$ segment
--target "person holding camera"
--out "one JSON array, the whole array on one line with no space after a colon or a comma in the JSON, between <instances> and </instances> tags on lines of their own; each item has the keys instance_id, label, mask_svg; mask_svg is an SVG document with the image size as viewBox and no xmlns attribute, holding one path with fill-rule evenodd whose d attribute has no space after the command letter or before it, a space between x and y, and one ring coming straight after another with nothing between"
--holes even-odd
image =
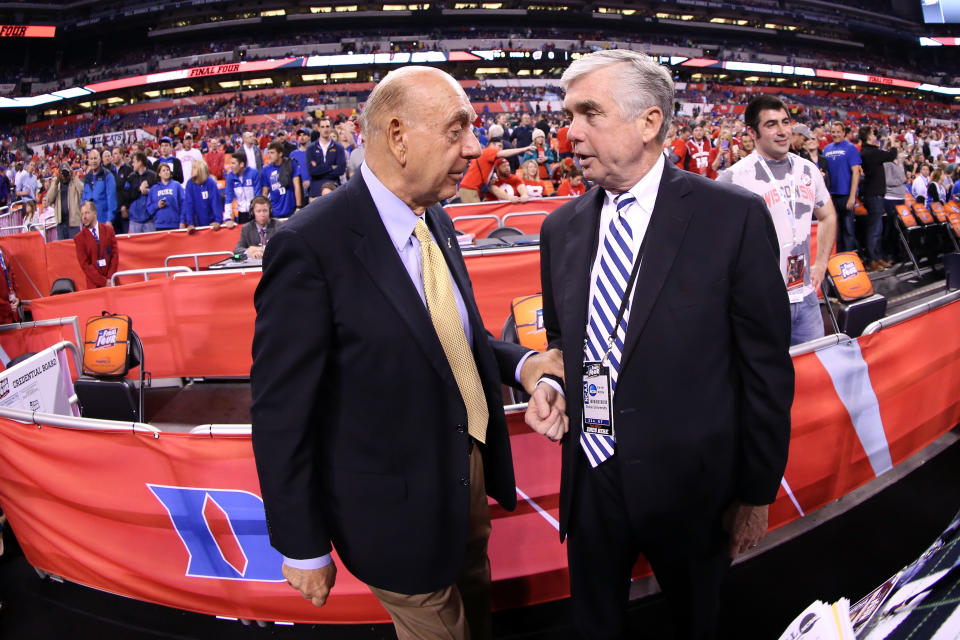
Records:
<instances>
[{"instance_id":1,"label":"person holding camera","mask_svg":"<svg viewBox=\"0 0 960 640\"><path fill-rule=\"evenodd\" d=\"M63 162L53 182L45 194L43 200L44 208L51 207L55 210L57 225L57 239L62 240L71 239L81 231L81 216L80 211L84 187L83 182L72 172L69 163Z\"/></svg>"}]
</instances>

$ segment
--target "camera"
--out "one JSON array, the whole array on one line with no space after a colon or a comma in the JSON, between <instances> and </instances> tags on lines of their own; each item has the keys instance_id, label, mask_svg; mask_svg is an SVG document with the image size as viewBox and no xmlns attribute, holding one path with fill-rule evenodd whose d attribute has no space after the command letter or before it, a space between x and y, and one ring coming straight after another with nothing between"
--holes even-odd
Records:
<instances>
[{"instance_id":1,"label":"camera","mask_svg":"<svg viewBox=\"0 0 960 640\"><path fill-rule=\"evenodd\" d=\"M65 183L70 181L70 172L62 168L59 173L59 182Z\"/></svg>"}]
</instances>

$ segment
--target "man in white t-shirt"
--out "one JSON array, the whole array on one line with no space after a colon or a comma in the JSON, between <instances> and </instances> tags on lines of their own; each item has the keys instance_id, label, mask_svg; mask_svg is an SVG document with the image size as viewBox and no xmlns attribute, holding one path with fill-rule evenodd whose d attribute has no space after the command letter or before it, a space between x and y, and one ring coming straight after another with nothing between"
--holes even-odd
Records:
<instances>
[{"instance_id":1,"label":"man in white t-shirt","mask_svg":"<svg viewBox=\"0 0 960 640\"><path fill-rule=\"evenodd\" d=\"M791 136L790 116L784 104L772 96L761 95L751 101L744 114L748 134L756 138L755 152L718 175L720 181L731 182L763 197L769 210L776 229L780 248L780 265L790 301L792 325L791 346L824 336L824 326L816 293L825 275L827 262L836 239L837 225L836 213L819 168L811 162L789 152ZM812 216L818 219L818 248L816 261L811 264L810 243Z\"/></svg>"},{"instance_id":2,"label":"man in white t-shirt","mask_svg":"<svg viewBox=\"0 0 960 640\"><path fill-rule=\"evenodd\" d=\"M183 184L185 185L192 179L192 168L195 161L203 161L203 156L199 149L193 147L193 138L192 134L188 132L183 136L182 147L177 153L177 157L181 162L183 173Z\"/></svg>"}]
</instances>

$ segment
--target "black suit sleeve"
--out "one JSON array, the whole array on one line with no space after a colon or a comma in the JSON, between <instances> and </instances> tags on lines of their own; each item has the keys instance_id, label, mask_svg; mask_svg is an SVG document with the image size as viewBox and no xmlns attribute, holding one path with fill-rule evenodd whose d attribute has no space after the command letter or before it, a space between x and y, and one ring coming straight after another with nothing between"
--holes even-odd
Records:
<instances>
[{"instance_id":1,"label":"black suit sleeve","mask_svg":"<svg viewBox=\"0 0 960 640\"><path fill-rule=\"evenodd\" d=\"M253 299L257 313L251 374L252 405L251 409L253 446L265 508L271 544L285 556L298 559L319 557L331 551L330 535L323 515L320 475L317 463L317 452L325 426L323 413L318 406L318 390L323 388L329 360L332 324L328 287L317 259L301 235L293 232L280 232L268 242L262 278Z\"/></svg>"},{"instance_id":2,"label":"black suit sleeve","mask_svg":"<svg viewBox=\"0 0 960 640\"><path fill-rule=\"evenodd\" d=\"M759 197L752 195L742 234L739 253L733 269L731 287L731 323L736 354L736 366L741 376L740 445L737 497L748 504L761 505L774 502L786 464L790 435L790 413L794 391L794 369L789 353L791 326L789 303L779 267L779 247L775 229L768 211Z\"/></svg>"}]
</instances>

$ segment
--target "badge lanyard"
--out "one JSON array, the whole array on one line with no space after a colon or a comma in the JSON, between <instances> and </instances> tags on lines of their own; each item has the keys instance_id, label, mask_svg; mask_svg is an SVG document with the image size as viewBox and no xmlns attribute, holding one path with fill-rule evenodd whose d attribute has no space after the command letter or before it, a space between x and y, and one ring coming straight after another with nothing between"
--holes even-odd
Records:
<instances>
[{"instance_id":1,"label":"badge lanyard","mask_svg":"<svg viewBox=\"0 0 960 640\"><path fill-rule=\"evenodd\" d=\"M615 437L613 421L612 402L613 385L608 364L611 351L631 297L643 258L643 243L641 243L639 253L635 261L611 332L607 340L607 347L600 361L584 361L583 366L583 383L584 401L582 430L586 433L610 437ZM587 349L588 338L584 339L584 353Z\"/></svg>"},{"instance_id":2,"label":"badge lanyard","mask_svg":"<svg viewBox=\"0 0 960 640\"><path fill-rule=\"evenodd\" d=\"M788 172L789 176L789 200L786 204L788 218L791 225L793 245L799 244L799 239L797 236L798 225L795 215L797 199L793 160L787 155L789 166ZM775 185L780 183L773 175L764 157L754 150L757 155L758 163L763 169L766 174Z\"/></svg>"}]
</instances>

